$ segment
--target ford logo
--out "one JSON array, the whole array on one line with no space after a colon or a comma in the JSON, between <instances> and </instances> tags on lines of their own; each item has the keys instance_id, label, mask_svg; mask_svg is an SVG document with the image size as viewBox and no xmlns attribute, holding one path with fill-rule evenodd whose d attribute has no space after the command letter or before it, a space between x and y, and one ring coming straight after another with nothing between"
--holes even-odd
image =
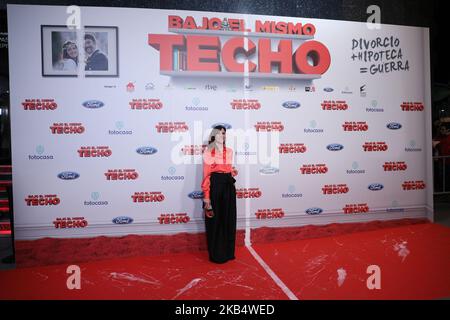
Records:
<instances>
[{"instance_id":1,"label":"ford logo","mask_svg":"<svg viewBox=\"0 0 450 320\"><path fill-rule=\"evenodd\" d=\"M302 105L298 102L294 101L287 101L282 104L283 107L289 109L295 109L300 107Z\"/></svg>"},{"instance_id":2,"label":"ford logo","mask_svg":"<svg viewBox=\"0 0 450 320\"><path fill-rule=\"evenodd\" d=\"M402 128L402 125L398 123L389 123L387 126L388 129L393 130L397 130Z\"/></svg>"},{"instance_id":3,"label":"ford logo","mask_svg":"<svg viewBox=\"0 0 450 320\"><path fill-rule=\"evenodd\" d=\"M345 146L338 144L331 144L327 146L327 149L330 151L339 151L345 148L343 147Z\"/></svg>"},{"instance_id":4,"label":"ford logo","mask_svg":"<svg viewBox=\"0 0 450 320\"><path fill-rule=\"evenodd\" d=\"M57 177L63 180L73 180L78 178L81 176L77 173L75 172L65 171L67 172L62 172L57 175Z\"/></svg>"},{"instance_id":5,"label":"ford logo","mask_svg":"<svg viewBox=\"0 0 450 320\"><path fill-rule=\"evenodd\" d=\"M278 168L270 167L266 167L261 169L258 171L262 174L274 174L279 172L279 169Z\"/></svg>"},{"instance_id":6,"label":"ford logo","mask_svg":"<svg viewBox=\"0 0 450 320\"><path fill-rule=\"evenodd\" d=\"M136 151L138 154L147 155L155 154L157 151L157 149L152 147L141 147L137 149L136 150Z\"/></svg>"},{"instance_id":7,"label":"ford logo","mask_svg":"<svg viewBox=\"0 0 450 320\"><path fill-rule=\"evenodd\" d=\"M329 87L322 89L326 92L332 92L335 90L332 88Z\"/></svg>"},{"instance_id":8,"label":"ford logo","mask_svg":"<svg viewBox=\"0 0 450 320\"><path fill-rule=\"evenodd\" d=\"M104 103L102 101L96 100L89 100L85 102L82 105L87 108L92 109L96 109L100 108L104 106Z\"/></svg>"},{"instance_id":9,"label":"ford logo","mask_svg":"<svg viewBox=\"0 0 450 320\"><path fill-rule=\"evenodd\" d=\"M201 199L205 196L204 195L202 191L194 191L188 194L188 196L189 198L194 199Z\"/></svg>"},{"instance_id":10,"label":"ford logo","mask_svg":"<svg viewBox=\"0 0 450 320\"><path fill-rule=\"evenodd\" d=\"M379 191L383 189L384 187L383 185L378 183L375 183L368 186L368 188L369 190L374 191Z\"/></svg>"},{"instance_id":11,"label":"ford logo","mask_svg":"<svg viewBox=\"0 0 450 320\"><path fill-rule=\"evenodd\" d=\"M323 212L324 211L320 208L310 208L305 211L307 213L305 214L312 215L317 215Z\"/></svg>"},{"instance_id":12,"label":"ford logo","mask_svg":"<svg viewBox=\"0 0 450 320\"><path fill-rule=\"evenodd\" d=\"M232 128L233 127L229 124L225 123L218 123L214 124L210 127L213 128L217 126L222 126L226 128L227 130Z\"/></svg>"},{"instance_id":13,"label":"ford logo","mask_svg":"<svg viewBox=\"0 0 450 320\"><path fill-rule=\"evenodd\" d=\"M115 224L129 224L133 222L133 219L129 217L124 216L120 216L115 218L111 221Z\"/></svg>"}]
</instances>

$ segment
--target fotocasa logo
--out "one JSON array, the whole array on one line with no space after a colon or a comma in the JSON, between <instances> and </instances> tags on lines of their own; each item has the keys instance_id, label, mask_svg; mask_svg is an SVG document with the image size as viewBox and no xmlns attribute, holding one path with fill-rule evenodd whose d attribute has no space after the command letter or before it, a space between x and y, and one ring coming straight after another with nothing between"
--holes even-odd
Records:
<instances>
[{"instance_id":1,"label":"fotocasa logo","mask_svg":"<svg viewBox=\"0 0 450 320\"><path fill-rule=\"evenodd\" d=\"M28 159L31 160L53 160L54 158L54 156L49 154L44 154L45 150L45 147L42 145L38 145L35 149L36 154L32 155L28 155Z\"/></svg>"},{"instance_id":2,"label":"fotocasa logo","mask_svg":"<svg viewBox=\"0 0 450 320\"><path fill-rule=\"evenodd\" d=\"M162 181L180 181L185 179L186 178L182 175L175 175L176 171L176 168L172 166L173 167L169 167L167 171L168 171L169 175L162 175L161 178Z\"/></svg>"},{"instance_id":3,"label":"fotocasa logo","mask_svg":"<svg viewBox=\"0 0 450 320\"><path fill-rule=\"evenodd\" d=\"M358 162L356 161L355 160L352 164L352 169L346 171L347 174L364 174L366 173L364 169L360 169L360 166Z\"/></svg>"},{"instance_id":4,"label":"fotocasa logo","mask_svg":"<svg viewBox=\"0 0 450 320\"><path fill-rule=\"evenodd\" d=\"M286 193L282 193L282 198L299 198L303 197L303 194L301 193L296 193L296 187L293 185L289 185L288 188L288 192Z\"/></svg>"},{"instance_id":5,"label":"fotocasa logo","mask_svg":"<svg viewBox=\"0 0 450 320\"><path fill-rule=\"evenodd\" d=\"M100 195L100 193L99 192L91 192L91 200L85 201L84 200L84 205L87 206L106 206L109 204L108 201L99 201Z\"/></svg>"},{"instance_id":6,"label":"fotocasa logo","mask_svg":"<svg viewBox=\"0 0 450 320\"><path fill-rule=\"evenodd\" d=\"M324 133L324 129L322 128L318 128L317 125L317 121L315 120L311 120L309 123L309 128L304 128L304 133L316 134L323 133Z\"/></svg>"},{"instance_id":7,"label":"fotocasa logo","mask_svg":"<svg viewBox=\"0 0 450 320\"><path fill-rule=\"evenodd\" d=\"M108 130L108 134L111 135L132 135L134 131L130 130L124 130L125 125L124 121L120 120L115 122L115 129L111 130Z\"/></svg>"},{"instance_id":8,"label":"fotocasa logo","mask_svg":"<svg viewBox=\"0 0 450 320\"><path fill-rule=\"evenodd\" d=\"M190 105L186 105L185 108L186 111L208 111L209 109L208 107L201 104L201 101L199 97L194 97Z\"/></svg>"}]
</instances>

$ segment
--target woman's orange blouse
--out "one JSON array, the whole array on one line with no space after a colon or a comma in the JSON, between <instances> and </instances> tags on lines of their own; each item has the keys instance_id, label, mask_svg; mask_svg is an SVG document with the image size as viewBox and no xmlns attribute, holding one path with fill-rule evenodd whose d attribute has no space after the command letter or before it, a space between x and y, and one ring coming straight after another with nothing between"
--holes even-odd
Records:
<instances>
[{"instance_id":1,"label":"woman's orange blouse","mask_svg":"<svg viewBox=\"0 0 450 320\"><path fill-rule=\"evenodd\" d=\"M217 172L230 173L235 176L232 165L233 159L233 150L228 147L224 147L224 152L220 152L214 148L211 150L206 149L203 154L203 178L201 186L204 194L204 199L210 199L210 176L212 172Z\"/></svg>"}]
</instances>

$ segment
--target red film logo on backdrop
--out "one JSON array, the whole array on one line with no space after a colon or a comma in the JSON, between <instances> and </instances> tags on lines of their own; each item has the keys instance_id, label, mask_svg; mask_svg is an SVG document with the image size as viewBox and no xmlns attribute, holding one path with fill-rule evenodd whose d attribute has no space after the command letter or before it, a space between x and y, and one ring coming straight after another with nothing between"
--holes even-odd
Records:
<instances>
[{"instance_id":1,"label":"red film logo on backdrop","mask_svg":"<svg viewBox=\"0 0 450 320\"><path fill-rule=\"evenodd\" d=\"M190 217L185 213L166 213L168 214L163 213L157 218L160 224L172 224L187 223L190 221Z\"/></svg>"},{"instance_id":2,"label":"red film logo on backdrop","mask_svg":"<svg viewBox=\"0 0 450 320\"><path fill-rule=\"evenodd\" d=\"M362 145L364 152L384 152L388 150L388 145L385 143L387 142L366 142L363 146Z\"/></svg>"},{"instance_id":3,"label":"red film logo on backdrop","mask_svg":"<svg viewBox=\"0 0 450 320\"><path fill-rule=\"evenodd\" d=\"M84 147L82 146L77 150L79 157L85 158L102 157L108 157L112 155L112 150L108 147L110 146L105 146L89 147L91 146Z\"/></svg>"},{"instance_id":4,"label":"red film logo on backdrop","mask_svg":"<svg viewBox=\"0 0 450 320\"><path fill-rule=\"evenodd\" d=\"M23 108L24 106L24 110L55 110L58 106L54 99L25 99L24 103L23 101L22 104Z\"/></svg>"},{"instance_id":5,"label":"red film logo on backdrop","mask_svg":"<svg viewBox=\"0 0 450 320\"><path fill-rule=\"evenodd\" d=\"M313 39L316 30L314 25L288 22L263 21L257 20L254 27L253 34L243 34L253 30L245 28L245 22L241 19L227 19L202 17L202 24L198 25L193 17L189 16L184 19L178 16L168 16L168 28L170 32L178 33L203 32L203 35L195 34L188 35L176 34L148 34L148 44L160 52L160 72L184 70L182 71L221 72L243 73L245 69L245 62L238 61L237 56L242 55L246 57L249 72L272 73L272 65L278 65L278 73L285 74L322 75L330 68L331 58L328 48L320 42L314 40L304 41L294 50L293 45L293 39L297 38L303 40ZM272 51L270 35L290 35L291 39L279 39L277 51ZM223 33L230 38L221 40L218 34ZM248 38L257 35L259 39L255 42ZM258 59L257 64L251 60L255 55ZM221 70L223 65L225 70Z\"/></svg>"},{"instance_id":6,"label":"red film logo on backdrop","mask_svg":"<svg viewBox=\"0 0 450 320\"><path fill-rule=\"evenodd\" d=\"M328 167L325 165L327 164L306 164L299 168L301 174L326 174L328 171Z\"/></svg>"},{"instance_id":7,"label":"red film logo on backdrop","mask_svg":"<svg viewBox=\"0 0 450 320\"><path fill-rule=\"evenodd\" d=\"M161 99L132 99L132 100L129 104L131 109L134 110L158 110L162 108L163 108L163 103L159 100Z\"/></svg>"},{"instance_id":8,"label":"red film logo on backdrop","mask_svg":"<svg viewBox=\"0 0 450 320\"><path fill-rule=\"evenodd\" d=\"M416 111L420 112L424 111L424 107L423 103L419 102L404 102L400 105L402 111Z\"/></svg>"},{"instance_id":9,"label":"red film logo on backdrop","mask_svg":"<svg viewBox=\"0 0 450 320\"><path fill-rule=\"evenodd\" d=\"M408 166L407 166L406 162L385 162L383 165L384 172L385 171L406 171Z\"/></svg>"},{"instance_id":10,"label":"red film logo on backdrop","mask_svg":"<svg viewBox=\"0 0 450 320\"><path fill-rule=\"evenodd\" d=\"M426 185L424 181L405 181L402 185L403 190L407 191L412 190L422 190L426 188Z\"/></svg>"},{"instance_id":11,"label":"red film logo on backdrop","mask_svg":"<svg viewBox=\"0 0 450 320\"><path fill-rule=\"evenodd\" d=\"M54 226L56 229L77 228L84 228L88 226L88 221L83 217L75 217L73 218L67 217L65 218L55 218L57 219L53 221Z\"/></svg>"},{"instance_id":12,"label":"red film logo on backdrop","mask_svg":"<svg viewBox=\"0 0 450 320\"><path fill-rule=\"evenodd\" d=\"M230 104L233 110L258 110L262 107L261 106L260 102L256 99L233 99L233 100Z\"/></svg>"},{"instance_id":13,"label":"red film logo on backdrop","mask_svg":"<svg viewBox=\"0 0 450 320\"><path fill-rule=\"evenodd\" d=\"M185 146L181 148L181 153L184 155L202 155L207 146L208 145L185 145Z\"/></svg>"},{"instance_id":14,"label":"red film logo on backdrop","mask_svg":"<svg viewBox=\"0 0 450 320\"><path fill-rule=\"evenodd\" d=\"M158 133L165 133L182 132L186 132L189 130L189 126L184 122L159 122L159 123L155 125L155 127Z\"/></svg>"},{"instance_id":15,"label":"red film logo on backdrop","mask_svg":"<svg viewBox=\"0 0 450 320\"><path fill-rule=\"evenodd\" d=\"M283 218L285 214L283 209L281 208L277 208L275 209L258 209L258 210L255 214L256 218L259 219L279 219Z\"/></svg>"},{"instance_id":16,"label":"red film logo on backdrop","mask_svg":"<svg viewBox=\"0 0 450 320\"><path fill-rule=\"evenodd\" d=\"M55 123L49 127L51 131L52 134L81 134L85 132L85 127L80 123Z\"/></svg>"},{"instance_id":17,"label":"red film logo on backdrop","mask_svg":"<svg viewBox=\"0 0 450 320\"><path fill-rule=\"evenodd\" d=\"M349 186L348 188L347 184L336 184L338 185L332 184L334 185L325 185L322 189L323 194L326 195L343 194L347 194L349 191Z\"/></svg>"},{"instance_id":18,"label":"red film logo on backdrop","mask_svg":"<svg viewBox=\"0 0 450 320\"><path fill-rule=\"evenodd\" d=\"M369 212L369 208L368 204L364 203L365 204L348 204L343 208L343 212L346 214L352 214L367 213Z\"/></svg>"},{"instance_id":19,"label":"red film logo on backdrop","mask_svg":"<svg viewBox=\"0 0 450 320\"><path fill-rule=\"evenodd\" d=\"M165 197L163 193L158 191L159 192L135 192L131 197L133 202L160 202L164 201Z\"/></svg>"},{"instance_id":20,"label":"red film logo on backdrop","mask_svg":"<svg viewBox=\"0 0 450 320\"><path fill-rule=\"evenodd\" d=\"M138 172L134 169L109 169L105 174L106 180L136 180L139 176Z\"/></svg>"},{"instance_id":21,"label":"red film logo on backdrop","mask_svg":"<svg viewBox=\"0 0 450 320\"><path fill-rule=\"evenodd\" d=\"M304 153L307 151L307 147L302 143L290 143L286 144L280 144L279 148L278 146L279 152L280 153Z\"/></svg>"},{"instance_id":22,"label":"red film logo on backdrop","mask_svg":"<svg viewBox=\"0 0 450 320\"><path fill-rule=\"evenodd\" d=\"M254 126L257 132L267 132L276 131L280 132L284 131L284 126L282 122L280 121L273 121L269 122L267 121L263 121L261 122L257 122Z\"/></svg>"},{"instance_id":23,"label":"red film logo on backdrop","mask_svg":"<svg viewBox=\"0 0 450 320\"><path fill-rule=\"evenodd\" d=\"M253 198L260 198L262 195L262 193L259 188L242 188L236 190L236 195L238 199Z\"/></svg>"},{"instance_id":24,"label":"red film logo on backdrop","mask_svg":"<svg viewBox=\"0 0 450 320\"><path fill-rule=\"evenodd\" d=\"M322 110L331 111L344 111L348 110L349 107L346 101L324 101L322 104L321 102Z\"/></svg>"},{"instance_id":25,"label":"red film logo on backdrop","mask_svg":"<svg viewBox=\"0 0 450 320\"><path fill-rule=\"evenodd\" d=\"M28 195L28 196L25 200L27 206L49 206L56 205L60 204L60 198L56 195Z\"/></svg>"},{"instance_id":26,"label":"red film logo on backdrop","mask_svg":"<svg viewBox=\"0 0 450 320\"><path fill-rule=\"evenodd\" d=\"M359 131L364 132L368 131L369 127L366 121L362 122L345 122L342 126L344 131Z\"/></svg>"}]
</instances>

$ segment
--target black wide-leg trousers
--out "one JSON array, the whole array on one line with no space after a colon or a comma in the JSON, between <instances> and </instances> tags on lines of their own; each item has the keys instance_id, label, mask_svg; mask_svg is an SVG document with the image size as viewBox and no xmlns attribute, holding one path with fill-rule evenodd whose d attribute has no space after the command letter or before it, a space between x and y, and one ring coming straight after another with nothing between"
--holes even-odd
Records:
<instances>
[{"instance_id":1,"label":"black wide-leg trousers","mask_svg":"<svg viewBox=\"0 0 450 320\"><path fill-rule=\"evenodd\" d=\"M210 261L217 263L224 263L235 258L236 219L236 189L234 184L235 180L230 173L221 173L213 172L210 177L210 199L214 214L212 218L205 216L205 220L207 244Z\"/></svg>"}]
</instances>

